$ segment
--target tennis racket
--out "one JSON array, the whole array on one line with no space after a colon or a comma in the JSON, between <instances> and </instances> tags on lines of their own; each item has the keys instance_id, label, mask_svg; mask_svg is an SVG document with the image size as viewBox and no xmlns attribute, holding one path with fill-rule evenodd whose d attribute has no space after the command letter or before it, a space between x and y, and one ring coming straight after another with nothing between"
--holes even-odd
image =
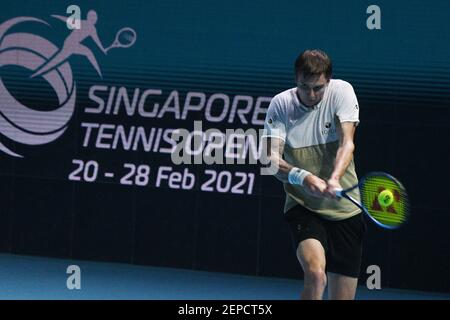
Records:
<instances>
[{"instance_id":1,"label":"tennis racket","mask_svg":"<svg viewBox=\"0 0 450 320\"><path fill-rule=\"evenodd\" d=\"M358 184L350 188L343 190L336 190L336 196L339 198L344 198L349 200L357 206L374 222L379 226L388 229L396 229L403 225L408 220L409 214L409 197L403 185L395 178L387 173L379 172L371 172L366 175L360 180ZM347 193L356 188L359 188L361 199L360 203Z\"/></svg>"},{"instance_id":2,"label":"tennis racket","mask_svg":"<svg viewBox=\"0 0 450 320\"><path fill-rule=\"evenodd\" d=\"M121 29L117 32L116 37L113 43L107 48L104 50L108 51L113 48L127 48L133 45L135 42L137 38L136 32L133 29L129 28L125 28Z\"/></svg>"}]
</instances>

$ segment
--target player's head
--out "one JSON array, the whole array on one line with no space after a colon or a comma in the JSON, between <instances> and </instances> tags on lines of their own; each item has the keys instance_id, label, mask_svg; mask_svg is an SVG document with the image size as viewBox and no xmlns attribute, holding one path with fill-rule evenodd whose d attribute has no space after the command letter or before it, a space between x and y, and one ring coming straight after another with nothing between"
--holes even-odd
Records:
<instances>
[{"instance_id":1,"label":"player's head","mask_svg":"<svg viewBox=\"0 0 450 320\"><path fill-rule=\"evenodd\" d=\"M92 24L96 24L98 18L97 15L96 11L92 10L89 10L87 14L87 20Z\"/></svg>"},{"instance_id":2,"label":"player's head","mask_svg":"<svg viewBox=\"0 0 450 320\"><path fill-rule=\"evenodd\" d=\"M332 64L331 60L326 53L320 50L306 50L298 56L295 62L295 79L297 84L298 92L301 101L308 106L313 106L317 104L322 100L326 86L330 81L332 73Z\"/></svg>"}]
</instances>

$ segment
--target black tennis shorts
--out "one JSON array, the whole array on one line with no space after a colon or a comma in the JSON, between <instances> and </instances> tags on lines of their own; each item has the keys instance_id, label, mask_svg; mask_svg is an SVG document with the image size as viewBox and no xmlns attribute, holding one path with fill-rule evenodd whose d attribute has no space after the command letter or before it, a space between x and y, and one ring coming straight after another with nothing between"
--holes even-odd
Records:
<instances>
[{"instance_id":1,"label":"black tennis shorts","mask_svg":"<svg viewBox=\"0 0 450 320\"><path fill-rule=\"evenodd\" d=\"M285 217L290 227L295 249L297 251L298 244L304 240L312 238L320 241L325 250L326 266L326 271L351 277L358 278L360 273L362 253L362 245L364 234L366 233L367 227L362 214L358 214L348 219L337 221L332 221L322 218L316 213L312 212L300 205L297 205L286 212Z\"/></svg>"}]
</instances>

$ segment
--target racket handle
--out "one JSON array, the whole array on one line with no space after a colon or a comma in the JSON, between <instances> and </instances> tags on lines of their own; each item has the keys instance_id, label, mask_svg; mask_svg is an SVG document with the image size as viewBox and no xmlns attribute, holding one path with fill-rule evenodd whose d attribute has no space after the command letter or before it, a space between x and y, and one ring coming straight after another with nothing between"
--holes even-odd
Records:
<instances>
[{"instance_id":1,"label":"racket handle","mask_svg":"<svg viewBox=\"0 0 450 320\"><path fill-rule=\"evenodd\" d=\"M335 191L336 197L341 198L342 198L342 193L343 189L335 189Z\"/></svg>"}]
</instances>

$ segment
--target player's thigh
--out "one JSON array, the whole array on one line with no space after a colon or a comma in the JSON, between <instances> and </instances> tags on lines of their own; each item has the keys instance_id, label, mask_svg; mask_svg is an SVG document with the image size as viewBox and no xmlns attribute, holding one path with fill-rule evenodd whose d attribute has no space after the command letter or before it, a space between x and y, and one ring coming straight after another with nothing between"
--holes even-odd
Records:
<instances>
[{"instance_id":1,"label":"player's thigh","mask_svg":"<svg viewBox=\"0 0 450 320\"><path fill-rule=\"evenodd\" d=\"M325 250L322 244L319 240L313 238L309 238L302 241L298 244L297 251L297 257L304 271L305 272L324 271L326 265Z\"/></svg>"},{"instance_id":2,"label":"player's thigh","mask_svg":"<svg viewBox=\"0 0 450 320\"><path fill-rule=\"evenodd\" d=\"M329 245L327 253L327 272L329 272L353 278L359 278L362 256L363 240L365 225L362 217L360 214L350 218L340 221L327 223L327 232L329 241Z\"/></svg>"},{"instance_id":3,"label":"player's thigh","mask_svg":"<svg viewBox=\"0 0 450 320\"><path fill-rule=\"evenodd\" d=\"M85 56L89 55L93 55L92 51L89 48L82 44L77 44L77 45L72 47L71 49L74 54L85 55Z\"/></svg>"},{"instance_id":4,"label":"player's thigh","mask_svg":"<svg viewBox=\"0 0 450 320\"><path fill-rule=\"evenodd\" d=\"M325 270L325 253L327 249L327 235L324 223L316 214L299 205L288 211L286 215L286 219L289 225L296 254L299 261L305 271L309 271L312 268Z\"/></svg>"}]
</instances>

